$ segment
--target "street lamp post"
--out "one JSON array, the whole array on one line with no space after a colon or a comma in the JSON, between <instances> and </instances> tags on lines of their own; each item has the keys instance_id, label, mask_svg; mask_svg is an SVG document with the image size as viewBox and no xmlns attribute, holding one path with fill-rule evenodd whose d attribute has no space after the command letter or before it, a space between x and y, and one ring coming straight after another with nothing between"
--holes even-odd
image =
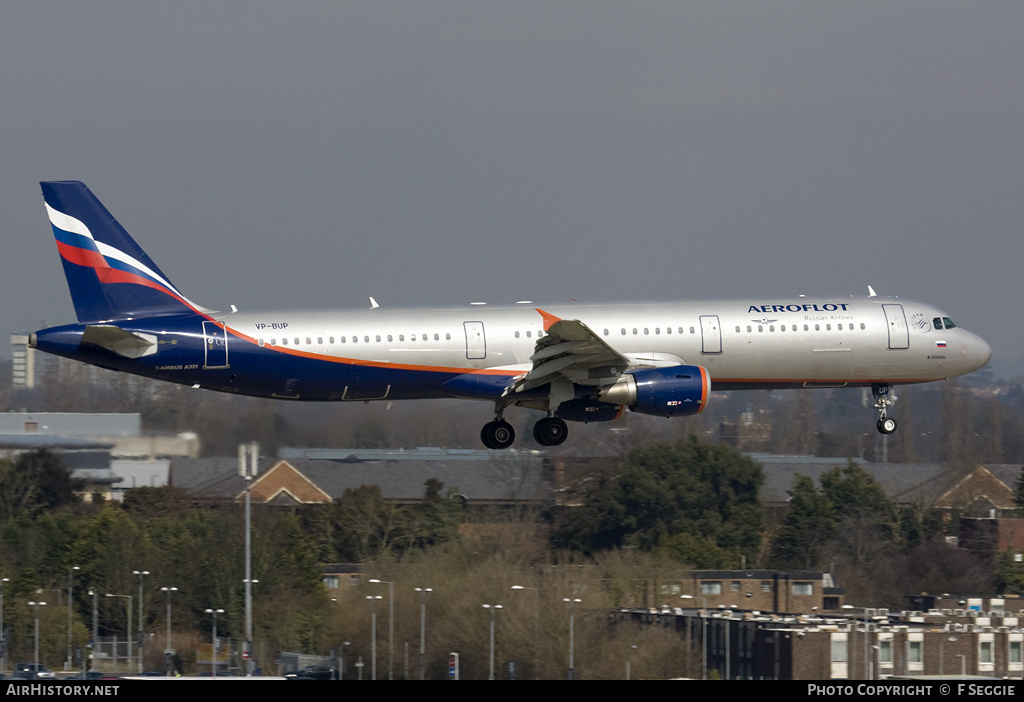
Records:
<instances>
[{"instance_id":1,"label":"street lamp post","mask_svg":"<svg viewBox=\"0 0 1024 702\"><path fill-rule=\"evenodd\" d=\"M344 680L345 668L345 648L350 645L350 641L341 641L339 666L338 677L339 680Z\"/></svg>"},{"instance_id":2,"label":"street lamp post","mask_svg":"<svg viewBox=\"0 0 1024 702\"><path fill-rule=\"evenodd\" d=\"M67 657L65 663L65 670L70 670L72 663L72 625L73 595L73 575L74 571L79 570L79 566L73 566L69 568L68 583L68 613L67 636Z\"/></svg>"},{"instance_id":3,"label":"street lamp post","mask_svg":"<svg viewBox=\"0 0 1024 702\"><path fill-rule=\"evenodd\" d=\"M539 652L539 592L538 588L515 585L510 587L513 590L532 590L534 594L534 657L535 677L536 681L540 679Z\"/></svg>"},{"instance_id":4,"label":"street lamp post","mask_svg":"<svg viewBox=\"0 0 1024 702\"><path fill-rule=\"evenodd\" d=\"M143 580L144 576L149 575L149 571L132 570L133 574L138 575L139 579L139 591L138 634L137 638L138 652L138 661L137 672L141 674L143 671L142 648L143 640L143 622L144 618L143 609Z\"/></svg>"},{"instance_id":5,"label":"street lamp post","mask_svg":"<svg viewBox=\"0 0 1024 702\"><path fill-rule=\"evenodd\" d=\"M132 621L133 597L128 595L124 595L105 593L105 597L124 598L128 599L128 621L126 631L126 637L128 645L128 656L127 654L128 665L130 665L133 655L132 632ZM115 647L114 656L116 661L117 656L116 647L116 637L115 640Z\"/></svg>"},{"instance_id":6,"label":"street lamp post","mask_svg":"<svg viewBox=\"0 0 1024 702\"><path fill-rule=\"evenodd\" d=\"M483 604L482 607L489 610L490 614L489 641L489 680L495 680L495 614L496 610L501 609L503 605L497 604L498 605Z\"/></svg>"},{"instance_id":7,"label":"street lamp post","mask_svg":"<svg viewBox=\"0 0 1024 702\"><path fill-rule=\"evenodd\" d=\"M252 584L258 581L252 580L251 565L251 491L252 483L258 471L259 445L254 442L247 445L238 445L239 474L246 481L245 496L245 581L245 629L246 641L245 645L246 675L252 675L253 658L252 653L253 633Z\"/></svg>"},{"instance_id":8,"label":"street lamp post","mask_svg":"<svg viewBox=\"0 0 1024 702\"><path fill-rule=\"evenodd\" d=\"M419 658L420 680L424 680L425 672L425 599L426 593L434 591L430 588L422 588L418 587L414 590L420 594L420 641Z\"/></svg>"},{"instance_id":9,"label":"street lamp post","mask_svg":"<svg viewBox=\"0 0 1024 702\"><path fill-rule=\"evenodd\" d=\"M0 578L0 647L2 647L2 653L0 653L0 673L6 672L7 654L7 641L6 632L4 627L3 610L3 594L4 584L10 582L9 578Z\"/></svg>"},{"instance_id":10,"label":"street lamp post","mask_svg":"<svg viewBox=\"0 0 1024 702\"><path fill-rule=\"evenodd\" d=\"M92 598L92 625L90 635L91 654L90 655L90 668L91 666L91 661L95 659L98 652L99 645L98 638L98 606L97 602L98 592L93 588L89 588L88 593Z\"/></svg>"},{"instance_id":11,"label":"street lamp post","mask_svg":"<svg viewBox=\"0 0 1024 702\"><path fill-rule=\"evenodd\" d=\"M212 677L216 678L217 674L218 654L219 648L217 624L217 615L224 613L224 610L219 608L218 609L206 608L204 613L212 614L212 620L213 624L212 633L212 652L213 656L212 669Z\"/></svg>"},{"instance_id":12,"label":"street lamp post","mask_svg":"<svg viewBox=\"0 0 1024 702\"><path fill-rule=\"evenodd\" d=\"M569 606L570 615L569 618L569 663L567 680L574 680L574 613L575 605L582 601L578 598L562 598Z\"/></svg>"},{"instance_id":13,"label":"street lamp post","mask_svg":"<svg viewBox=\"0 0 1024 702\"><path fill-rule=\"evenodd\" d=\"M389 666L388 679L393 680L393 655L394 651L393 647L394 637L394 582L390 581L385 581L375 578L367 581L371 583L384 584L389 584Z\"/></svg>"},{"instance_id":14,"label":"street lamp post","mask_svg":"<svg viewBox=\"0 0 1024 702\"><path fill-rule=\"evenodd\" d=\"M371 619L372 623L371 650L371 680L376 680L377 637L376 633L377 631L376 623L377 613L377 602L383 598L379 595L375 596L367 595L366 599L372 602L372 614Z\"/></svg>"},{"instance_id":15,"label":"street lamp post","mask_svg":"<svg viewBox=\"0 0 1024 702\"><path fill-rule=\"evenodd\" d=\"M165 654L165 672L169 677L172 673L173 665L172 665L174 650L171 646L171 633L172 611L171 596L172 592L178 591L178 587L164 587L159 588L166 593L166 642L164 654Z\"/></svg>"},{"instance_id":16,"label":"street lamp post","mask_svg":"<svg viewBox=\"0 0 1024 702\"><path fill-rule=\"evenodd\" d=\"M41 601L31 601L27 603L34 608L34 656L33 660L35 665L36 671L38 671L39 657L39 606L44 606L48 603Z\"/></svg>"},{"instance_id":17,"label":"street lamp post","mask_svg":"<svg viewBox=\"0 0 1024 702\"><path fill-rule=\"evenodd\" d=\"M940 639L939 673L941 677L944 673L944 645L945 641L954 642L958 640L956 636L949 636L948 638L944 637Z\"/></svg>"}]
</instances>

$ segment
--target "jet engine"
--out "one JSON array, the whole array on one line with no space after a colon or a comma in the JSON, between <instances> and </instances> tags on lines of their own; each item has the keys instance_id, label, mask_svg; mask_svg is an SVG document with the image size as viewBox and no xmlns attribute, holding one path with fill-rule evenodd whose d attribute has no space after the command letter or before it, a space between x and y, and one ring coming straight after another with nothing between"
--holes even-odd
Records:
<instances>
[{"instance_id":1,"label":"jet engine","mask_svg":"<svg viewBox=\"0 0 1024 702\"><path fill-rule=\"evenodd\" d=\"M708 370L700 366L680 365L671 367L644 369L624 374L616 383L601 392L599 399L603 402L628 406L632 412L665 417L696 415L704 409L709 395L711 382Z\"/></svg>"}]
</instances>

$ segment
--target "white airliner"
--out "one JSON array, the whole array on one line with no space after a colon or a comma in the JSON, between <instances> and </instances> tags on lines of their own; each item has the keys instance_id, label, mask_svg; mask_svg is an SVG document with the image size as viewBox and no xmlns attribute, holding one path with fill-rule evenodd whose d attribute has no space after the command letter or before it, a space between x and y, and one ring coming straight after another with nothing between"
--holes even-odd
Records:
<instances>
[{"instance_id":1,"label":"white airliner","mask_svg":"<svg viewBox=\"0 0 1024 702\"><path fill-rule=\"evenodd\" d=\"M893 433L897 422L887 414L891 386L940 380L971 373L988 363L992 350L985 341L955 324L947 313L924 303L878 297L761 299L668 303L468 306L439 309L385 309L374 302L363 310L216 313L186 299L81 182L42 182L44 198L76 310L78 323L39 330L29 337L33 348L104 367L195 387L254 396L313 401L361 401L456 397L493 402L495 416L480 432L484 445L495 450L510 447L516 435L502 415L511 404L546 413L535 425L534 438L543 446L560 445L567 437L566 421L610 421L626 410L665 417L693 415L705 408L711 390L787 388L872 387L880 432Z\"/></svg>"}]
</instances>

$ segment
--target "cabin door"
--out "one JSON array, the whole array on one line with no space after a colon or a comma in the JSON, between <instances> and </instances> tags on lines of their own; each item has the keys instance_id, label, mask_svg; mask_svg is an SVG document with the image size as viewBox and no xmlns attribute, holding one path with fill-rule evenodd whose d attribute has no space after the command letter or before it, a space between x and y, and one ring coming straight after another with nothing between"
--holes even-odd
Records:
<instances>
[{"instance_id":1,"label":"cabin door","mask_svg":"<svg viewBox=\"0 0 1024 702\"><path fill-rule=\"evenodd\" d=\"M888 349L905 349L909 348L909 330L902 305L898 304L884 304L882 307L885 315L888 331Z\"/></svg>"},{"instance_id":2,"label":"cabin door","mask_svg":"<svg viewBox=\"0 0 1024 702\"><path fill-rule=\"evenodd\" d=\"M464 322L464 327L466 339L466 355L467 359L482 359L486 358L486 342L483 323L478 321Z\"/></svg>"},{"instance_id":3,"label":"cabin door","mask_svg":"<svg viewBox=\"0 0 1024 702\"><path fill-rule=\"evenodd\" d=\"M227 335L223 323L210 321L204 321L203 325L204 347L204 369L220 369L228 367Z\"/></svg>"}]
</instances>

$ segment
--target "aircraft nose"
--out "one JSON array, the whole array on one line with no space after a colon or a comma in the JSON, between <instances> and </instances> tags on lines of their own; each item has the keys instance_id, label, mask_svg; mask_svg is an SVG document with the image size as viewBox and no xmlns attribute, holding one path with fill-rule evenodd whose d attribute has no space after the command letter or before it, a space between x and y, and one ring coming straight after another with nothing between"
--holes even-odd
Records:
<instances>
[{"instance_id":1,"label":"aircraft nose","mask_svg":"<svg viewBox=\"0 0 1024 702\"><path fill-rule=\"evenodd\" d=\"M981 368L989 362L992 354L992 350L989 344L980 337L975 335L971 347L974 356L978 362L977 368Z\"/></svg>"}]
</instances>

